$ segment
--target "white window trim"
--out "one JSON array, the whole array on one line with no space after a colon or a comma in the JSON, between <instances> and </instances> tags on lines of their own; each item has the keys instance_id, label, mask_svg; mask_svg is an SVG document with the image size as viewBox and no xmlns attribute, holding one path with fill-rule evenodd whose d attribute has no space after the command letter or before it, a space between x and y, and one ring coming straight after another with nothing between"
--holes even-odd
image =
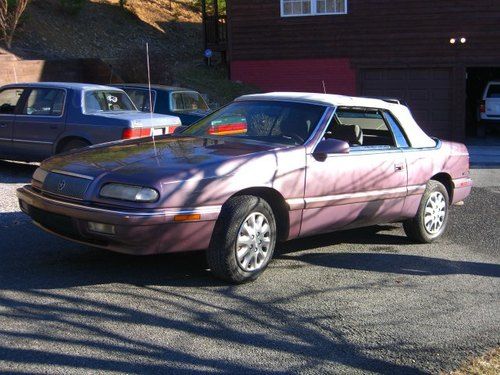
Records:
<instances>
[{"instance_id":1,"label":"white window trim","mask_svg":"<svg viewBox=\"0 0 500 375\"><path fill-rule=\"evenodd\" d=\"M280 5L281 17L285 18L292 17L304 17L315 16L336 15L344 15L348 13L348 0L344 0L345 6L345 11L343 12L317 13L317 1L315 0L310 0L311 2L311 13L307 14L292 14L286 15L284 11L284 0L280 0Z\"/></svg>"}]
</instances>

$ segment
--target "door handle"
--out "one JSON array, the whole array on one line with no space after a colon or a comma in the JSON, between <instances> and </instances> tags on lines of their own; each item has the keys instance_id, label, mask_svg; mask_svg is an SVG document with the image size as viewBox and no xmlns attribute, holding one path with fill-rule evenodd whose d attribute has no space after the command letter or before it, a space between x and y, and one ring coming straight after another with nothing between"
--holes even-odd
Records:
<instances>
[{"instance_id":1,"label":"door handle","mask_svg":"<svg viewBox=\"0 0 500 375\"><path fill-rule=\"evenodd\" d=\"M395 163L394 166L396 172L399 172L404 171L405 167L405 164L403 163Z\"/></svg>"},{"instance_id":2,"label":"door handle","mask_svg":"<svg viewBox=\"0 0 500 375\"><path fill-rule=\"evenodd\" d=\"M0 128L6 128L8 125L5 123L1 123L0 126Z\"/></svg>"}]
</instances>

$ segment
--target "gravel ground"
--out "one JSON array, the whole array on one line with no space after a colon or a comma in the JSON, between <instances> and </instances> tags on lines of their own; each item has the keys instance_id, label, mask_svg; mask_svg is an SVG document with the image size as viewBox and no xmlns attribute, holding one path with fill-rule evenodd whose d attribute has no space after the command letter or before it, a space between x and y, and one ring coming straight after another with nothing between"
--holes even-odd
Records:
<instances>
[{"instance_id":1,"label":"gravel ground","mask_svg":"<svg viewBox=\"0 0 500 375\"><path fill-rule=\"evenodd\" d=\"M453 208L450 231L438 244L416 245L407 241L399 225L387 225L294 241L280 246L281 253L262 277L254 283L241 286L228 286L213 279L206 269L203 254L173 255L137 258L115 254L71 243L46 234L34 226L19 212L14 194L15 188L27 182L35 166L0 161L0 372L45 373L147 373L219 371L228 373L285 372L358 374L373 373L436 373L456 368L468 357L483 353L500 344L500 232L500 169L474 170L476 187L465 206Z\"/></svg>"}]
</instances>

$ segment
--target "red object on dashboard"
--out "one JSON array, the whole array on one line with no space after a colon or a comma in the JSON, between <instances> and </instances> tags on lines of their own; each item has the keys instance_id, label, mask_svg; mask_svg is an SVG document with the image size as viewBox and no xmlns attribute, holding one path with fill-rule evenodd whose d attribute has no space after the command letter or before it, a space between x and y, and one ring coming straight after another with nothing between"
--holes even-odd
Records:
<instances>
[{"instance_id":1,"label":"red object on dashboard","mask_svg":"<svg viewBox=\"0 0 500 375\"><path fill-rule=\"evenodd\" d=\"M208 133L212 135L221 135L238 134L245 133L247 130L247 124L242 122L240 123L235 123L229 124L217 125L213 127L208 130Z\"/></svg>"}]
</instances>

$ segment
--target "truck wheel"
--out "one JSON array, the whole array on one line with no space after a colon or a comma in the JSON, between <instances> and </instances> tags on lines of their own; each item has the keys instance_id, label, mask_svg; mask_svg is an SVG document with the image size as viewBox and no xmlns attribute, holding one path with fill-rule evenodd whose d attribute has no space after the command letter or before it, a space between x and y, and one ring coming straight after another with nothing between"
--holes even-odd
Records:
<instances>
[{"instance_id":1,"label":"truck wheel","mask_svg":"<svg viewBox=\"0 0 500 375\"><path fill-rule=\"evenodd\" d=\"M266 201L256 196L235 196L225 203L215 226L210 245L207 254L207 262L213 274L217 277L233 283L242 283L254 280L265 270L273 256L277 235L275 218L272 209Z\"/></svg>"},{"instance_id":2,"label":"truck wheel","mask_svg":"<svg viewBox=\"0 0 500 375\"><path fill-rule=\"evenodd\" d=\"M78 139L74 139L67 142L63 145L59 151L59 153L69 152L70 151L90 146L90 143L84 140Z\"/></svg>"},{"instance_id":3,"label":"truck wheel","mask_svg":"<svg viewBox=\"0 0 500 375\"><path fill-rule=\"evenodd\" d=\"M410 239L420 243L430 243L442 236L446 229L448 223L449 209L449 195L444 185L437 181L431 180L427 185L426 189L423 196L416 216L412 219L408 220L403 223L403 227L406 234Z\"/></svg>"}]
</instances>

